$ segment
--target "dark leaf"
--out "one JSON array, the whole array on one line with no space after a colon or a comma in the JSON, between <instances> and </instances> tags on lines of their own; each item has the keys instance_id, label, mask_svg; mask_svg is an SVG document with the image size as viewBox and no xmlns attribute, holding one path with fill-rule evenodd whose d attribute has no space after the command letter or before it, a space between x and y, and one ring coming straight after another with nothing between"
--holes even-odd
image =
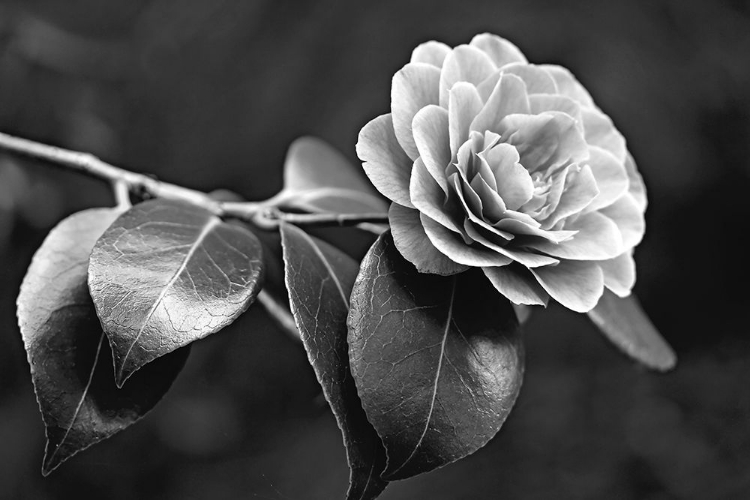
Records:
<instances>
[{"instance_id":1,"label":"dark leaf","mask_svg":"<svg viewBox=\"0 0 750 500\"><path fill-rule=\"evenodd\" d=\"M94 247L89 264L89 287L100 319L113 351L116 381L119 387L135 371L156 358L215 332L228 325L248 307L260 289L263 271L261 246L256 237L243 227L226 223L202 208L180 202L158 199L138 204L119 217L105 232Z\"/></svg>"},{"instance_id":2,"label":"dark leaf","mask_svg":"<svg viewBox=\"0 0 750 500\"><path fill-rule=\"evenodd\" d=\"M361 170L356 168L336 150L322 140L312 137L302 137L293 142L288 151L284 167L284 185L282 191L274 197L272 203L280 206L313 212L364 213L375 212L386 213L389 205L378 195Z\"/></svg>"},{"instance_id":3,"label":"dark leaf","mask_svg":"<svg viewBox=\"0 0 750 500\"><path fill-rule=\"evenodd\" d=\"M346 321L349 310L349 296L359 269L358 262L334 247L307 234L295 226L282 223L281 231L284 254L286 282L293 314L311 364L321 385L342 432L351 471L348 499L375 499L388 484L379 477L385 466L385 452L377 434L364 413L349 368Z\"/></svg>"},{"instance_id":4,"label":"dark leaf","mask_svg":"<svg viewBox=\"0 0 750 500\"><path fill-rule=\"evenodd\" d=\"M87 274L89 255L97 239L121 212L115 209L92 209L72 215L53 229L35 255L22 284L18 300L18 319L31 369L32 379L47 433L47 444L43 467L45 475L79 451L128 427L150 410L164 395L181 369L189 351L183 349L159 360L135 376L121 389L115 388L111 354L88 291Z\"/></svg>"},{"instance_id":5,"label":"dark leaf","mask_svg":"<svg viewBox=\"0 0 750 500\"><path fill-rule=\"evenodd\" d=\"M609 290L606 290L596 306L588 314L593 322L607 338L625 353L646 366L653 369L663 371L672 369L676 363L676 354L661 336L641 307L634 294L621 299Z\"/></svg>"},{"instance_id":6,"label":"dark leaf","mask_svg":"<svg viewBox=\"0 0 750 500\"><path fill-rule=\"evenodd\" d=\"M448 277L420 273L397 252L390 233L385 233L377 240L364 260L352 293L349 320L349 338L351 369L367 415L385 444L389 462L383 476L387 480L402 479L437 468L475 452L494 436L511 410L520 388L523 372L523 346L517 319L509 301L499 294L482 274L474 270Z\"/></svg>"}]
</instances>

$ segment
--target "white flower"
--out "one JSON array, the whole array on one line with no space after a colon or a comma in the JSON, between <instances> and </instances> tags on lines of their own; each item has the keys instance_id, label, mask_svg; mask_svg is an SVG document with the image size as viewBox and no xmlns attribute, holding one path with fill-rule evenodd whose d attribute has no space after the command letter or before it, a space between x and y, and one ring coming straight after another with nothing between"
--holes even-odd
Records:
<instances>
[{"instance_id":1,"label":"white flower","mask_svg":"<svg viewBox=\"0 0 750 500\"><path fill-rule=\"evenodd\" d=\"M369 122L361 131L356 150L373 185L393 202L388 215L397 249L422 272L449 275L479 266L499 292L515 304L546 304L550 296L573 311L586 312L596 305L605 287L620 296L628 296L636 279L632 252L644 234L645 188L622 136L569 71L559 66L529 64L517 47L496 35L482 34L453 49L439 42L426 42L415 49L410 62L393 76L391 112Z\"/></svg>"}]
</instances>

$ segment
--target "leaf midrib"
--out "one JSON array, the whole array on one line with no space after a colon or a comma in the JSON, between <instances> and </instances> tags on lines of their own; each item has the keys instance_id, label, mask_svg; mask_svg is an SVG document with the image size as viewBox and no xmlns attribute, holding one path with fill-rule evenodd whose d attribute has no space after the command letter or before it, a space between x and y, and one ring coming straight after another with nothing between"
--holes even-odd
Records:
<instances>
[{"instance_id":1,"label":"leaf midrib","mask_svg":"<svg viewBox=\"0 0 750 500\"><path fill-rule=\"evenodd\" d=\"M122 377L126 363L134 347L142 335L146 326L150 321L159 305L162 302L168 291L174 284L178 278L185 269L195 253L212 229L220 223L220 219L214 216L211 216L185 256L179 267L167 283L162 289L143 321L138 333L131 343L121 362L118 377L120 384L124 382Z\"/></svg>"},{"instance_id":2,"label":"leaf midrib","mask_svg":"<svg viewBox=\"0 0 750 500\"><path fill-rule=\"evenodd\" d=\"M411 453L398 468L389 474L389 476L395 475L409 463L418 451L429 429L432 416L434 409L437 396L438 386L439 381L442 370L442 365L445 354L445 349L452 319L456 285L456 278L454 277L452 281L451 294L449 306L441 346L439 358L434 381L431 401L430 406L423 430Z\"/></svg>"}]
</instances>

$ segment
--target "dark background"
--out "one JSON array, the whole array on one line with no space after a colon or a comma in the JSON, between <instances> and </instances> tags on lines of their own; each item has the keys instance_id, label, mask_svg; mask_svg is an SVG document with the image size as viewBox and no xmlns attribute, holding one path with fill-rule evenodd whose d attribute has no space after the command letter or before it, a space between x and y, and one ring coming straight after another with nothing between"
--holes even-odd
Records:
<instances>
[{"instance_id":1,"label":"dark background","mask_svg":"<svg viewBox=\"0 0 750 500\"><path fill-rule=\"evenodd\" d=\"M679 354L678 368L667 375L648 372L614 351L583 317L554 306L534 316L527 329L527 375L517 406L496 438L476 455L444 469L390 486L383 499L750 499L750 348L747 299L750 166L750 1L666 0L642 2L465 0L430 2L408 0L295 2L226 0L6 0L0 2L0 130L97 155L110 162L203 190L228 187L251 199L264 199L279 189L285 148L298 136L312 134L330 142L355 162L354 144L362 124L389 109L390 80L418 43L434 38L455 46L486 30L512 39L532 62L555 62L571 68L624 134L649 188L648 232L636 255L639 277L635 290L652 319ZM341 440L300 346L274 326L259 308L253 308L231 328L195 345L187 366L166 398L141 423L71 459L45 480L40 473L45 439L13 307L25 268L48 230L64 216L86 207L112 203L102 183L7 156L0 156L0 498L215 499L251 498L289 500L343 498L348 474Z\"/></svg>"}]
</instances>

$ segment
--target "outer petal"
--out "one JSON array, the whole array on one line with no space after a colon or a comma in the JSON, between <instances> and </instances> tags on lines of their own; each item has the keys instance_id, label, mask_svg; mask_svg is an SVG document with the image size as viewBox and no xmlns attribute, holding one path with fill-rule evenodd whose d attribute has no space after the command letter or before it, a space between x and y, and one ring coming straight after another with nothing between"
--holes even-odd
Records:
<instances>
[{"instance_id":1,"label":"outer petal","mask_svg":"<svg viewBox=\"0 0 750 500\"><path fill-rule=\"evenodd\" d=\"M604 290L602 269L595 263L582 261L563 261L556 266L547 266L530 270L537 278L540 284L549 294L553 298L565 307L577 312L588 312L596 305Z\"/></svg>"},{"instance_id":2,"label":"outer petal","mask_svg":"<svg viewBox=\"0 0 750 500\"><path fill-rule=\"evenodd\" d=\"M430 105L423 108L415 115L412 126L414 135L414 139L421 158L429 172L445 192L447 192L446 167L451 163L451 155L449 133L449 122L448 111L436 105Z\"/></svg>"},{"instance_id":3,"label":"outer petal","mask_svg":"<svg viewBox=\"0 0 750 500\"><path fill-rule=\"evenodd\" d=\"M569 97L579 102L582 106L589 107L595 107L593 100L587 90L577 80L568 69L557 65L540 65L540 67L546 70L555 81L558 89L559 94Z\"/></svg>"},{"instance_id":4,"label":"outer petal","mask_svg":"<svg viewBox=\"0 0 750 500\"><path fill-rule=\"evenodd\" d=\"M604 277L604 286L620 297L625 297L629 295L635 283L636 275L635 263L631 251L623 253L614 259L603 261L598 263L602 269Z\"/></svg>"},{"instance_id":5,"label":"outer petal","mask_svg":"<svg viewBox=\"0 0 750 500\"><path fill-rule=\"evenodd\" d=\"M357 154L362 161L365 172L378 191L391 200L402 205L413 208L409 193L409 181L413 164L396 140L390 113L378 117L369 122L360 132L356 148Z\"/></svg>"},{"instance_id":6,"label":"outer petal","mask_svg":"<svg viewBox=\"0 0 750 500\"><path fill-rule=\"evenodd\" d=\"M523 80L526 85L527 91L529 95L536 94L557 94L557 86L554 80L546 70L541 67L531 64L515 63L507 65L503 68L503 72L507 74L513 74L518 76Z\"/></svg>"},{"instance_id":7,"label":"outer petal","mask_svg":"<svg viewBox=\"0 0 750 500\"><path fill-rule=\"evenodd\" d=\"M566 230L574 230L578 231L573 237L559 243L541 240L536 242L528 243L528 246L552 256L561 258L581 261L610 259L622 253L624 249L620 232L615 222L600 213L593 212L581 216L573 222L565 225Z\"/></svg>"},{"instance_id":8,"label":"outer petal","mask_svg":"<svg viewBox=\"0 0 750 500\"><path fill-rule=\"evenodd\" d=\"M624 162L627 154L625 139L615 127L611 120L608 116L594 108L586 108L582 110L583 122L586 142L591 145L600 147L612 153L620 162Z\"/></svg>"},{"instance_id":9,"label":"outer petal","mask_svg":"<svg viewBox=\"0 0 750 500\"><path fill-rule=\"evenodd\" d=\"M436 249L427 236L420 220L420 215L418 211L393 203L389 211L389 220L394 242L400 253L409 261L415 265L418 271L425 273L430 273L444 275L450 275L465 271L468 267L456 263Z\"/></svg>"},{"instance_id":10,"label":"outer petal","mask_svg":"<svg viewBox=\"0 0 750 500\"><path fill-rule=\"evenodd\" d=\"M489 76L495 72L495 66L489 56L477 48L467 45L460 45L454 49L446 58L444 62L440 78L439 91L439 102L441 106L447 107L449 100L449 92L455 83L462 81L477 85Z\"/></svg>"},{"instance_id":11,"label":"outer petal","mask_svg":"<svg viewBox=\"0 0 750 500\"><path fill-rule=\"evenodd\" d=\"M528 115L520 114L508 115L501 121L498 132L504 137L505 141L517 147L521 158L521 164L532 173L538 170L543 170L572 161L578 161L584 159L588 156L588 146L578 130L574 119L564 113L546 112L540 115Z\"/></svg>"},{"instance_id":12,"label":"outer petal","mask_svg":"<svg viewBox=\"0 0 750 500\"><path fill-rule=\"evenodd\" d=\"M418 153L412 134L412 121L417 112L425 106L438 103L438 87L441 72L439 68L425 63L409 63L396 73L393 78L391 92L391 106L393 118L393 125L396 136L403 149L412 160L417 159Z\"/></svg>"},{"instance_id":13,"label":"outer petal","mask_svg":"<svg viewBox=\"0 0 750 500\"><path fill-rule=\"evenodd\" d=\"M412 63L426 63L441 68L446 57L450 52L451 50L449 46L443 43L435 41L428 41L417 46L412 53L411 60Z\"/></svg>"},{"instance_id":14,"label":"outer petal","mask_svg":"<svg viewBox=\"0 0 750 500\"><path fill-rule=\"evenodd\" d=\"M628 153L624 164L629 180L629 192L633 197L636 203L642 212L645 212L647 205L646 189L642 178L636 167L635 163L630 153Z\"/></svg>"},{"instance_id":15,"label":"outer petal","mask_svg":"<svg viewBox=\"0 0 750 500\"><path fill-rule=\"evenodd\" d=\"M449 114L449 129L451 153L452 158L456 158L459 148L469 139L469 131L470 125L474 118L483 107L483 103L474 85L466 82L458 82L450 89L448 106Z\"/></svg>"},{"instance_id":16,"label":"outer petal","mask_svg":"<svg viewBox=\"0 0 750 500\"><path fill-rule=\"evenodd\" d=\"M442 253L448 256L455 262L472 267L497 266L503 266L510 263L512 259L485 248L468 246L459 234L453 232L447 229L441 224L433 220L424 214L420 215L422 224L428 237L435 247Z\"/></svg>"},{"instance_id":17,"label":"outer petal","mask_svg":"<svg viewBox=\"0 0 750 500\"><path fill-rule=\"evenodd\" d=\"M471 123L470 129L481 132L488 130L495 132L499 132L499 126L502 119L508 115L513 114L529 114L530 108L526 87L523 81L518 77L514 75L504 74L500 78L481 111L479 113Z\"/></svg>"},{"instance_id":18,"label":"outer petal","mask_svg":"<svg viewBox=\"0 0 750 500\"><path fill-rule=\"evenodd\" d=\"M600 213L604 214L615 222L622 235L624 250L632 248L639 244L643 237L645 230L645 221L644 216L633 196L626 194L611 205L601 210Z\"/></svg>"},{"instance_id":19,"label":"outer petal","mask_svg":"<svg viewBox=\"0 0 750 500\"><path fill-rule=\"evenodd\" d=\"M410 189L412 206L452 231L456 232L460 232L459 226L455 216L459 210L451 210L445 206L448 199L445 193L437 182L428 171L421 158L418 158L414 164L410 185Z\"/></svg>"},{"instance_id":20,"label":"outer petal","mask_svg":"<svg viewBox=\"0 0 750 500\"><path fill-rule=\"evenodd\" d=\"M503 267L486 267L482 268L486 276L497 290L512 302L516 304L537 305L547 305L549 299L549 295L539 284L535 278L529 272L518 265L511 264Z\"/></svg>"},{"instance_id":21,"label":"outer petal","mask_svg":"<svg viewBox=\"0 0 750 500\"><path fill-rule=\"evenodd\" d=\"M521 51L512 43L502 38L492 34L486 33L476 35L469 44L478 48L485 52L491 59L495 65L499 68L507 64L518 62L526 63L527 61Z\"/></svg>"},{"instance_id":22,"label":"outer petal","mask_svg":"<svg viewBox=\"0 0 750 500\"><path fill-rule=\"evenodd\" d=\"M590 156L586 163L591 167L591 170L596 180L596 185L599 190L599 195L586 207L585 212L594 211L611 204L623 195L628 189L630 183L626 169L614 156L606 150L592 145L589 149Z\"/></svg>"}]
</instances>

